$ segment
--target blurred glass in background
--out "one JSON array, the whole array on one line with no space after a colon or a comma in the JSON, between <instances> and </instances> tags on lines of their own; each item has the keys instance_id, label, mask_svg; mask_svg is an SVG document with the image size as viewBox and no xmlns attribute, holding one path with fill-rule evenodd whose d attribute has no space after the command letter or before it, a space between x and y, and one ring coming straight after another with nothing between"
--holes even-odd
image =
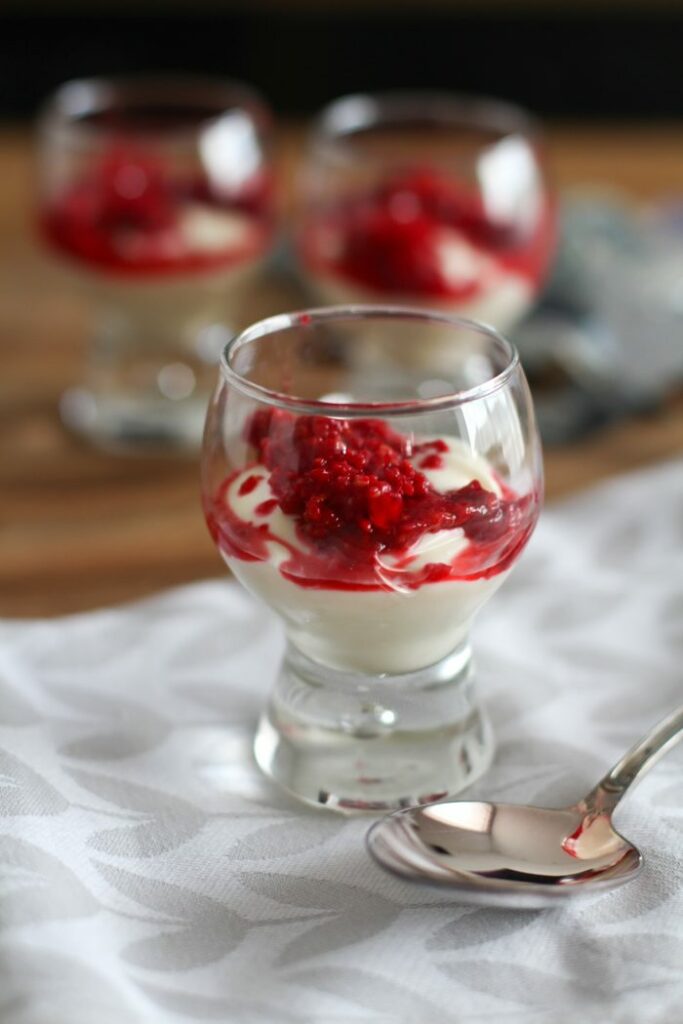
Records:
<instances>
[{"instance_id":1,"label":"blurred glass in background","mask_svg":"<svg viewBox=\"0 0 683 1024\"><path fill-rule=\"evenodd\" d=\"M85 382L62 397L62 414L68 425L108 447L149 444L196 448L201 437L204 413L218 352L226 342L245 287L262 268L274 238L274 182L267 151L271 119L262 101L248 88L217 80L140 78L76 80L62 87L46 105L39 127L40 184L39 217L43 238L91 304L93 324Z\"/></svg>"}]
</instances>

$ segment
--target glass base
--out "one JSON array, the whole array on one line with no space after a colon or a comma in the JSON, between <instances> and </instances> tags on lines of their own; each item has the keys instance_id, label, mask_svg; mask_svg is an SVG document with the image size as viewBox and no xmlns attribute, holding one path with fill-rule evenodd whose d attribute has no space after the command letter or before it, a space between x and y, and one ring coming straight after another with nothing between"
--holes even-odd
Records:
<instances>
[{"instance_id":1,"label":"glass base","mask_svg":"<svg viewBox=\"0 0 683 1024\"><path fill-rule=\"evenodd\" d=\"M198 452L201 444L208 400L214 387L220 352L233 333L207 286L164 284L134 287L101 283L90 291L95 308L82 385L66 391L60 401L61 418L66 427L98 447L113 451Z\"/></svg>"},{"instance_id":2,"label":"glass base","mask_svg":"<svg viewBox=\"0 0 683 1024\"><path fill-rule=\"evenodd\" d=\"M151 450L196 452L200 448L208 397L204 395L176 401L169 399L143 399L123 394L99 395L92 390L77 388L64 392L60 402L60 411L63 424L98 447L114 451Z\"/></svg>"},{"instance_id":3,"label":"glass base","mask_svg":"<svg viewBox=\"0 0 683 1024\"><path fill-rule=\"evenodd\" d=\"M324 668L289 647L268 706L259 723L254 746L256 761L265 774L298 798L310 804L350 812L359 811L382 812L433 801L458 792L476 780L490 765L495 747L489 722L474 699L470 647L463 646L441 661L418 672L401 675L367 677Z\"/></svg>"}]
</instances>

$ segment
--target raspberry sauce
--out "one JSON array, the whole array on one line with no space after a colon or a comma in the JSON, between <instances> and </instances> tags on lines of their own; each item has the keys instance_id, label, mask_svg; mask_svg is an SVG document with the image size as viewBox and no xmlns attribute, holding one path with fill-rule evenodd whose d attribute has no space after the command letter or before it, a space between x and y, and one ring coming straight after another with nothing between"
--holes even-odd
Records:
<instances>
[{"instance_id":1,"label":"raspberry sauce","mask_svg":"<svg viewBox=\"0 0 683 1024\"><path fill-rule=\"evenodd\" d=\"M371 419L347 420L316 416L297 416L282 410L257 411L247 427L247 439L255 454L252 471L233 474L223 482L205 510L212 537L226 556L249 561L269 561L272 541L288 552L278 571L301 587L348 590L414 590L427 583L488 578L508 569L527 542L538 514L538 500L532 496L520 498L502 488L500 496L474 480L459 489L438 492L419 467L438 469L449 446L443 439L416 442L392 430L384 421ZM468 542L451 561L412 565L416 560L415 544L429 534L440 534L436 555L443 542L443 531L461 530ZM267 479L270 496L255 507L253 521L242 520L231 508L228 491L239 476L238 495L248 495ZM278 508L295 522L298 545L272 532L267 521L259 521Z\"/></svg>"},{"instance_id":2,"label":"raspberry sauce","mask_svg":"<svg viewBox=\"0 0 683 1024\"><path fill-rule=\"evenodd\" d=\"M404 293L464 301L474 298L485 286L473 263L472 273L464 271L460 277L446 269L443 252L449 241L463 239L474 252L490 257L504 270L525 277L537 288L544 275L552 246L552 217L547 205L532 232L521 234L514 224L493 222L485 210L481 195L473 189L429 168L419 168L392 177L371 192L353 196L316 218L305 232L301 242L303 260L312 271L331 272L377 293Z\"/></svg>"},{"instance_id":3,"label":"raspberry sauce","mask_svg":"<svg viewBox=\"0 0 683 1024\"><path fill-rule=\"evenodd\" d=\"M222 194L201 176L179 178L172 176L161 160L138 143L131 141L113 146L86 172L42 210L40 227L50 245L78 262L109 273L136 277L207 271L225 267L257 257L269 244L272 234L272 182L266 173L257 174L236 193ZM198 211L206 218L237 214L249 225L239 242L204 246L192 240L183 228L183 213Z\"/></svg>"}]
</instances>

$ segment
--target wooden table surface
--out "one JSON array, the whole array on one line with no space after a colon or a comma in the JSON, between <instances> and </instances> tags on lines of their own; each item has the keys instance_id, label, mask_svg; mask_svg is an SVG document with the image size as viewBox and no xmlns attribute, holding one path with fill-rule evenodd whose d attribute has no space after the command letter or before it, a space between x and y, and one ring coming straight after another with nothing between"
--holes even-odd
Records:
<instances>
[{"instance_id":1,"label":"wooden table surface","mask_svg":"<svg viewBox=\"0 0 683 1024\"><path fill-rule=\"evenodd\" d=\"M61 391L78 380L86 336L86 312L41 257L30 230L32 176L30 140L26 132L7 129L0 134L0 616L57 615L130 599L176 584L223 574L223 565L209 540L200 511L196 460L105 455L91 449L69 435L60 424L56 408ZM565 126L548 129L549 150L559 186L588 183L623 189L641 200L683 192L683 124L660 126ZM683 452L683 396L678 392L655 413L622 422L571 445L546 451L547 495L550 502L603 478ZM279 311L292 301L275 282L259 295L254 317ZM285 131L279 151L285 176L290 173L299 149L299 133Z\"/></svg>"}]
</instances>

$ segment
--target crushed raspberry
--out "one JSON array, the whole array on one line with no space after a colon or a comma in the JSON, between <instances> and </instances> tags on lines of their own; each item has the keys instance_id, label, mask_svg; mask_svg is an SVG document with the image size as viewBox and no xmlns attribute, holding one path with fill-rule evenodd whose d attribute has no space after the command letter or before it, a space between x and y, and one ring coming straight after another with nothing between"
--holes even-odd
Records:
<instances>
[{"instance_id":1,"label":"crushed raspberry","mask_svg":"<svg viewBox=\"0 0 683 1024\"><path fill-rule=\"evenodd\" d=\"M420 168L391 178L380 188L378 194L382 202L397 215L401 209L399 203L402 199L405 210L407 196L412 200L415 217L437 224L457 229L482 248L492 249L505 248L515 244L516 233L513 225L493 221L487 212L480 192L431 168Z\"/></svg>"},{"instance_id":2,"label":"crushed raspberry","mask_svg":"<svg viewBox=\"0 0 683 1024\"><path fill-rule=\"evenodd\" d=\"M132 228L147 231L159 231L170 227L176 222L172 190L161 163L149 156L134 150L114 149L103 158L97 178L90 182L92 202L98 207L94 212L103 230Z\"/></svg>"},{"instance_id":3,"label":"crushed raspberry","mask_svg":"<svg viewBox=\"0 0 683 1024\"><path fill-rule=\"evenodd\" d=\"M427 456L426 456L420 461L419 466L420 469L436 470L443 467L443 460L441 456L437 454L432 454Z\"/></svg>"},{"instance_id":4,"label":"crushed raspberry","mask_svg":"<svg viewBox=\"0 0 683 1024\"><path fill-rule=\"evenodd\" d=\"M324 269L328 259L319 245L317 232L338 239L338 250L330 263L331 269L375 291L435 295L466 300L479 292L482 283L467 277L457 280L445 274L442 253L446 230L455 231L475 248L494 257L507 267L538 281L544 272L552 246L551 211L544 211L534 232L524 234L514 223L494 221L486 209L481 195L475 188L429 167L423 167L394 174L371 192L353 196L322 217L302 243L305 262Z\"/></svg>"},{"instance_id":5,"label":"crushed raspberry","mask_svg":"<svg viewBox=\"0 0 683 1024\"><path fill-rule=\"evenodd\" d=\"M422 215L408 221L396 220L391 208L378 205L353 211L348 219L345 249L339 264L340 269L368 286L379 290L402 291L440 295L448 287L441 270L439 255L439 226Z\"/></svg>"},{"instance_id":6,"label":"crushed raspberry","mask_svg":"<svg viewBox=\"0 0 683 1024\"><path fill-rule=\"evenodd\" d=\"M504 500L475 481L460 489L439 493L410 460L416 453L432 450L425 460L439 459L448 446L441 440L413 445L410 439L393 431L384 421L369 419L349 420L318 416L298 416L279 410L260 410L252 417L247 432L248 439L257 451L259 460L270 470L270 486L282 511L294 517L303 534L314 541L342 546L365 553L403 553L424 534L461 527L470 539L489 541L501 537L514 521L514 503ZM240 494L253 478L249 476L240 487Z\"/></svg>"},{"instance_id":7,"label":"crushed raspberry","mask_svg":"<svg viewBox=\"0 0 683 1024\"><path fill-rule=\"evenodd\" d=\"M353 591L415 590L425 584L490 578L510 567L528 541L538 515L539 495L534 493L519 497L501 484L500 496L474 480L461 488L439 493L414 463L441 458L450 448L442 438L417 442L392 430L385 422L373 419L340 419L323 416L296 416L284 410L260 410L249 419L244 436L255 451L256 461L269 471L268 481L273 497L255 506L255 521L242 519L233 508L228 492L239 472L227 477L214 494L204 494L206 519L213 538L226 556L246 561L268 561L272 556L272 544L287 554L277 567L281 575L302 588ZM452 561L423 563L415 562L414 545L424 534L460 528L470 542L463 548L458 547ZM294 520L301 544L276 533L269 518L277 507ZM251 472L239 483L239 493L250 493L261 475Z\"/></svg>"},{"instance_id":8,"label":"crushed raspberry","mask_svg":"<svg viewBox=\"0 0 683 1024\"><path fill-rule=\"evenodd\" d=\"M122 141L111 146L98 161L42 212L41 227L46 238L52 245L79 261L108 270L129 273L188 272L220 266L264 248L271 234L272 193L270 177L262 171L244 184L239 193L221 194L202 175L180 181L172 176L161 160L138 143ZM190 248L180 226L180 212L191 203L221 209L235 209L253 218L254 232L245 252L234 248L201 250Z\"/></svg>"},{"instance_id":9,"label":"crushed raspberry","mask_svg":"<svg viewBox=\"0 0 683 1024\"><path fill-rule=\"evenodd\" d=\"M268 499L258 504L255 509L256 516L269 516L276 509L278 504L277 499Z\"/></svg>"},{"instance_id":10,"label":"crushed raspberry","mask_svg":"<svg viewBox=\"0 0 683 1024\"><path fill-rule=\"evenodd\" d=\"M241 496L247 495L252 492L257 487L261 480L259 476L252 474L243 481L239 488L238 493Z\"/></svg>"},{"instance_id":11,"label":"crushed raspberry","mask_svg":"<svg viewBox=\"0 0 683 1024\"><path fill-rule=\"evenodd\" d=\"M448 445L441 439L434 439L436 440L427 441L415 446L415 454L426 453L419 463L419 469L435 470L443 467L444 461L442 457L443 453L448 452Z\"/></svg>"}]
</instances>

